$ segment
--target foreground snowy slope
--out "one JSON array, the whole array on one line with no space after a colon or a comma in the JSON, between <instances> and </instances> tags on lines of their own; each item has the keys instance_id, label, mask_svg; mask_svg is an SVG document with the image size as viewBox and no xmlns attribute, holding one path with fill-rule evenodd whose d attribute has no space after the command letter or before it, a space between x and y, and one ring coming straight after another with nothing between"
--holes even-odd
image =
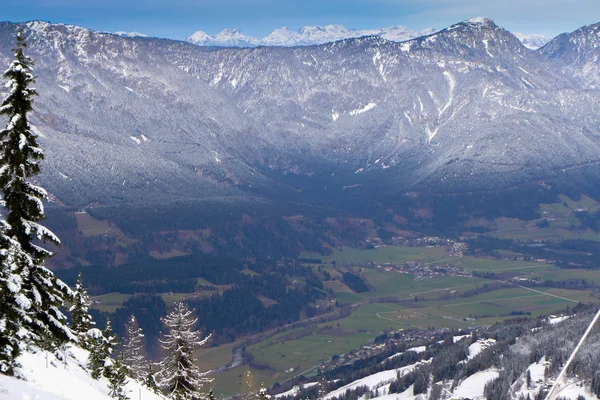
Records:
<instances>
[{"instance_id":1,"label":"foreground snowy slope","mask_svg":"<svg viewBox=\"0 0 600 400\"><path fill-rule=\"evenodd\" d=\"M0 375L0 399L13 400L31 400L35 399L52 400L109 400L108 381L104 378L93 380L84 366L87 362L88 352L71 346L66 350L66 360L60 360L50 353L40 351L36 353L30 352L24 353L19 359L22 366L20 371L24 379L18 379ZM126 392L131 399L156 400L161 400L165 398L155 394L139 383L130 379L126 387Z\"/></svg>"}]
</instances>

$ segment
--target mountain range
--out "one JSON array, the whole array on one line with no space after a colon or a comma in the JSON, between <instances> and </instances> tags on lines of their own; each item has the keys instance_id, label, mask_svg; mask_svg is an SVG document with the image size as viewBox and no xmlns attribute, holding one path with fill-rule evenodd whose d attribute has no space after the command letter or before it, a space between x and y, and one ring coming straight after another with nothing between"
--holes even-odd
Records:
<instances>
[{"instance_id":1,"label":"mountain range","mask_svg":"<svg viewBox=\"0 0 600 400\"><path fill-rule=\"evenodd\" d=\"M589 191L596 187L600 150L600 104L598 58L598 23L559 36L536 52L526 48L516 36L487 19L476 17L431 34L400 42L370 36L302 47L209 48L173 40L99 33L78 26L31 22L25 28L29 54L36 60L37 87L40 94L31 120L40 133L47 156L41 178L56 203L75 208L125 204L134 208L142 204L152 210L178 203L210 202L214 204L269 204L285 199L303 203L342 201L349 199L397 198L408 193L460 193L518 187L532 183L542 188L578 185ZM16 24L0 23L0 63L9 65Z\"/></svg>"},{"instance_id":2,"label":"mountain range","mask_svg":"<svg viewBox=\"0 0 600 400\"><path fill-rule=\"evenodd\" d=\"M202 31L198 31L183 40L203 46L238 47L279 46L302 46L323 44L345 39L367 36L378 36L388 40L401 42L435 32L431 28L418 32L414 31L402 26L369 30L361 30L349 29L341 25L329 25L325 26L305 26L297 31L293 31L286 27L278 28L262 39L245 35L236 29L226 29L215 35L209 35Z\"/></svg>"},{"instance_id":3,"label":"mountain range","mask_svg":"<svg viewBox=\"0 0 600 400\"><path fill-rule=\"evenodd\" d=\"M378 36L390 41L403 42L421 36L432 34L436 31L431 28L418 32L402 26L364 30L349 29L340 24L323 26L305 26L297 31L293 31L286 27L278 28L262 39L245 35L237 29L226 29L215 35L210 35L202 31L197 31L183 40L202 46L235 47L280 46L303 46L318 45L346 39L370 36ZM530 49L535 50L541 47L552 39L546 35L514 33L524 45Z\"/></svg>"}]
</instances>

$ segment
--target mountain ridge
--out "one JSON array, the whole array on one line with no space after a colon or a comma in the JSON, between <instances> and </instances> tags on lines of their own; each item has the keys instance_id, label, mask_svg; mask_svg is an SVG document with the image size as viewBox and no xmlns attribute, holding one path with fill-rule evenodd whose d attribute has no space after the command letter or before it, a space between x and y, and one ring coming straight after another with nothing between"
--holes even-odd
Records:
<instances>
[{"instance_id":1,"label":"mountain ridge","mask_svg":"<svg viewBox=\"0 0 600 400\"><path fill-rule=\"evenodd\" d=\"M512 34L487 19L470 19L429 35L398 44L373 35L309 47L206 48L179 41L98 33L79 27L31 22L26 32L42 95L36 103L32 121L44 135L48 155L42 178L63 204L80 207L90 204L140 203L159 204L196 199L256 199L261 203L285 195L302 201L339 195L340 200L369 193L392 196L407 192L455 193L502 188L545 179L566 180L556 172L565 169L583 175L579 166L595 168L600 151L597 136L599 94L583 88L577 79L562 71L542 52L530 51ZM0 24L0 61L8 62L15 24Z\"/></svg>"}]
</instances>

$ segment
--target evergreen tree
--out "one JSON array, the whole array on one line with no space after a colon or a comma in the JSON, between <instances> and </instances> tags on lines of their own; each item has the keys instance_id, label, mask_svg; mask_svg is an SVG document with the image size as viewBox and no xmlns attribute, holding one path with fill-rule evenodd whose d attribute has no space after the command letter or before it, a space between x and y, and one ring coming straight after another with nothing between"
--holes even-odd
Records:
<instances>
[{"instance_id":1,"label":"evergreen tree","mask_svg":"<svg viewBox=\"0 0 600 400\"><path fill-rule=\"evenodd\" d=\"M318 384L317 397L319 399L323 399L328 392L328 382L326 379L325 375L323 374L320 379Z\"/></svg>"},{"instance_id":2,"label":"evergreen tree","mask_svg":"<svg viewBox=\"0 0 600 400\"><path fill-rule=\"evenodd\" d=\"M90 355L88 363L88 367L91 371L91 375L94 379L98 379L100 376L109 377L111 372L111 368L114 363L114 361L111 356L114 348L118 343L116 335L113 335L110 320L107 320L106 327L102 334L98 329L92 329L92 334L94 343L90 351Z\"/></svg>"},{"instance_id":3,"label":"evergreen tree","mask_svg":"<svg viewBox=\"0 0 600 400\"><path fill-rule=\"evenodd\" d=\"M27 255L20 251L20 245L12 239L6 235L7 227L5 221L0 220L0 373L13 375L18 364L16 360L28 341L32 340L32 334L29 330L23 329L24 325L31 324L31 302L23 293L23 277L19 266L28 265L32 262Z\"/></svg>"},{"instance_id":4,"label":"evergreen tree","mask_svg":"<svg viewBox=\"0 0 600 400\"><path fill-rule=\"evenodd\" d=\"M206 400L216 400L216 398L212 389L211 389L207 395L206 398Z\"/></svg>"},{"instance_id":5,"label":"evergreen tree","mask_svg":"<svg viewBox=\"0 0 600 400\"><path fill-rule=\"evenodd\" d=\"M88 334L89 330L93 328L95 324L89 312L90 299L84 286L83 285L83 281L81 272L78 277L72 301L72 305L70 309L73 323L72 326L73 331L78 335L80 343L82 347L89 350L91 345L91 340Z\"/></svg>"},{"instance_id":6,"label":"evergreen tree","mask_svg":"<svg viewBox=\"0 0 600 400\"><path fill-rule=\"evenodd\" d=\"M119 356L109 370L107 377L109 381L109 396L116 399L121 400L128 400L129 398L126 394L124 386L126 385L127 381L128 370L127 366L123 362L122 356Z\"/></svg>"},{"instance_id":7,"label":"evergreen tree","mask_svg":"<svg viewBox=\"0 0 600 400\"><path fill-rule=\"evenodd\" d=\"M142 380L146 374L144 351L144 337L136 319L135 316L131 315L126 325L126 329L123 347L123 355L125 364L127 365L130 371L131 377L138 380Z\"/></svg>"},{"instance_id":8,"label":"evergreen tree","mask_svg":"<svg viewBox=\"0 0 600 400\"><path fill-rule=\"evenodd\" d=\"M260 388L258 394L258 400L269 400L271 399L271 395L268 394L266 389L263 384Z\"/></svg>"},{"instance_id":9,"label":"evergreen tree","mask_svg":"<svg viewBox=\"0 0 600 400\"><path fill-rule=\"evenodd\" d=\"M2 193L5 207L8 211L6 219L8 225L7 235L20 244L20 249L30 257L26 259L20 257L16 260L22 264L16 267L22 277L21 293L29 298L33 315L32 321L24 328L31 331L33 336L42 347L54 349L70 340L76 341L76 337L66 324L66 317L59 309L64 306L65 299L72 296L71 290L49 270L43 266L44 260L52 255L51 251L35 244L36 241L51 242L59 246L60 241L51 231L39 223L45 218L43 200L47 198L47 193L43 188L32 183L31 179L40 173L40 162L43 158L43 153L37 143L37 136L32 130L27 117L32 110L33 97L38 94L31 86L35 81L32 71L32 60L24 54L26 43L20 28L17 33L17 42L14 51L15 59L4 74L9 92L0 105L0 115L7 116L8 124L0 133L0 189Z\"/></svg>"},{"instance_id":10,"label":"evergreen tree","mask_svg":"<svg viewBox=\"0 0 600 400\"><path fill-rule=\"evenodd\" d=\"M198 320L192 316L192 311L182 302L176 304L174 309L162 320L168 331L160 341L162 347L166 352L166 358L160 363L159 380L159 386L174 400L188 400L197 398L204 384L213 381L206 377L207 373L200 373L194 363L193 350L206 344L212 335L210 335L201 340L201 332L193 330Z\"/></svg>"},{"instance_id":11,"label":"evergreen tree","mask_svg":"<svg viewBox=\"0 0 600 400\"><path fill-rule=\"evenodd\" d=\"M155 374L152 367L152 364L148 364L145 377L144 380L144 385L155 393L157 394L160 393L155 377Z\"/></svg>"}]
</instances>

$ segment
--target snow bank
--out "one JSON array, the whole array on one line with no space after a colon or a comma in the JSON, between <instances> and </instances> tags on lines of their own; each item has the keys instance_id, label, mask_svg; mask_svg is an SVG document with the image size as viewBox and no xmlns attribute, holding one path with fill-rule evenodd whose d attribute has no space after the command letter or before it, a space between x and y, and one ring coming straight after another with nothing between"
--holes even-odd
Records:
<instances>
[{"instance_id":1,"label":"snow bank","mask_svg":"<svg viewBox=\"0 0 600 400\"><path fill-rule=\"evenodd\" d=\"M21 366L19 370L24 380L8 377L0 374L0 400L31 400L35 399L54 400L110 400L107 379L94 380L83 366L87 363L88 352L76 347L71 346L67 348L65 361L60 360L53 355L44 351L24 353L19 359ZM126 387L126 392L131 399L155 400L163 400L162 396L156 395L139 383L130 379Z\"/></svg>"}]
</instances>

